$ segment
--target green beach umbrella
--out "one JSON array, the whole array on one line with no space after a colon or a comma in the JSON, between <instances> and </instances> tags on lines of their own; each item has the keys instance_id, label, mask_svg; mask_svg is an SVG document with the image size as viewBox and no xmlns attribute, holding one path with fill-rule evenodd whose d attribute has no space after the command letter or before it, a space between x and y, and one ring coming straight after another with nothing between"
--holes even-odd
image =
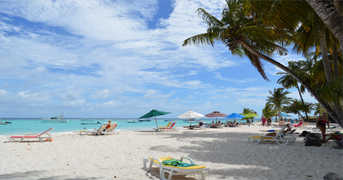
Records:
<instances>
[{"instance_id":1,"label":"green beach umbrella","mask_svg":"<svg viewBox=\"0 0 343 180\"><path fill-rule=\"evenodd\" d=\"M151 111L145 114L138 119L141 119L155 117L168 114L171 112L166 112L153 109ZM156 118L155 119L156 127L158 130L158 126Z\"/></svg>"},{"instance_id":2,"label":"green beach umbrella","mask_svg":"<svg viewBox=\"0 0 343 180\"><path fill-rule=\"evenodd\" d=\"M243 118L250 119L258 116L256 115L258 114L252 113L248 113L246 114L241 114L245 117Z\"/></svg>"}]
</instances>

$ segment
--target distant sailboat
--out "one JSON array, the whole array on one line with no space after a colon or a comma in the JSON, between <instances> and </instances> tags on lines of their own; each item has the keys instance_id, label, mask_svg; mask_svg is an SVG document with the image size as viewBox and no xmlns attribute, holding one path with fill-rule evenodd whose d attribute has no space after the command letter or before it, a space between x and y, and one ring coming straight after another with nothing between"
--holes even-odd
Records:
<instances>
[{"instance_id":1,"label":"distant sailboat","mask_svg":"<svg viewBox=\"0 0 343 180\"><path fill-rule=\"evenodd\" d=\"M54 116L47 119L43 119L42 122L47 123L65 123L69 122L65 119L64 120L64 116L62 115L58 115L60 116Z\"/></svg>"}]
</instances>

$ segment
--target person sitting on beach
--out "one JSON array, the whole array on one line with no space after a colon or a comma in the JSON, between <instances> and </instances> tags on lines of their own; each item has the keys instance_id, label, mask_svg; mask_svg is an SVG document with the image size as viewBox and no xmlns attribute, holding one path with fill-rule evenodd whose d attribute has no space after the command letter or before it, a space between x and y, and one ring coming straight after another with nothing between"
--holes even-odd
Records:
<instances>
[{"instance_id":1,"label":"person sitting on beach","mask_svg":"<svg viewBox=\"0 0 343 180\"><path fill-rule=\"evenodd\" d=\"M294 132L295 130L296 129L293 130L290 123L286 124L286 125L283 130L283 131L285 134Z\"/></svg>"},{"instance_id":2,"label":"person sitting on beach","mask_svg":"<svg viewBox=\"0 0 343 180\"><path fill-rule=\"evenodd\" d=\"M104 131L105 131L110 128L111 128L111 120L108 120L108 122L106 126Z\"/></svg>"},{"instance_id":3,"label":"person sitting on beach","mask_svg":"<svg viewBox=\"0 0 343 180\"><path fill-rule=\"evenodd\" d=\"M211 126L210 124L210 128L218 128L219 126L218 120L217 122L212 121Z\"/></svg>"},{"instance_id":4,"label":"person sitting on beach","mask_svg":"<svg viewBox=\"0 0 343 180\"><path fill-rule=\"evenodd\" d=\"M226 127L233 127L233 123L230 121L228 121L226 125Z\"/></svg>"}]
</instances>

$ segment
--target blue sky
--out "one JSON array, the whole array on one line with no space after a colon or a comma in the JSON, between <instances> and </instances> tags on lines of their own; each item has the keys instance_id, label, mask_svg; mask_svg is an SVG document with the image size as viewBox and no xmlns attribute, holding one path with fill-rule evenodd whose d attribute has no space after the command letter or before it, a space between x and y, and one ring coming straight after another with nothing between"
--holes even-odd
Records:
<instances>
[{"instance_id":1,"label":"blue sky","mask_svg":"<svg viewBox=\"0 0 343 180\"><path fill-rule=\"evenodd\" d=\"M204 32L206 28L195 11L201 7L218 16L224 5L225 0L215 0L211 1L199 0L93 0L86 1L80 0L61 1L49 0L2 0L0 4L0 55L2 62L0 69L0 117L45 117L63 113L66 117L137 117L153 108L173 112L168 117L174 117L188 110L193 110L204 114L216 110L227 113L241 112L244 107L253 108L260 114L269 91L277 86L276 82L278 69L264 62L264 66L271 81L264 81L245 57L232 56L222 44L217 43L214 48L207 46L181 46L183 40L193 35ZM300 58L292 52L287 56L275 56L278 61L285 63L289 60ZM292 90L291 97L297 97L296 91ZM304 95L307 100L312 101L311 95Z\"/></svg>"}]
</instances>

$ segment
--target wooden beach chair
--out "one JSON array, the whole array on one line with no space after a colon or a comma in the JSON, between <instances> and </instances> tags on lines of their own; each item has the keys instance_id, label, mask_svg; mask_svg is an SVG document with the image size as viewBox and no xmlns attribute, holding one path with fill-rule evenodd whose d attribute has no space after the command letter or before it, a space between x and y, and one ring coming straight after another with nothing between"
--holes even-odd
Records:
<instances>
[{"instance_id":1,"label":"wooden beach chair","mask_svg":"<svg viewBox=\"0 0 343 180\"><path fill-rule=\"evenodd\" d=\"M179 160L181 161L188 160L190 165L190 166L185 167L181 167L169 165L165 165L164 166L163 161L172 160L176 160L173 158L168 156L168 157L155 158L149 157L151 158L145 158L143 161L143 166L146 171L151 172L153 165L157 166L159 169L160 180L171 180L173 175L183 175L196 174L200 174L201 178L201 180L205 180L205 174L208 170L205 166L199 165L194 164L192 160L187 157L183 157ZM165 174L168 174L168 178L166 178Z\"/></svg>"},{"instance_id":2,"label":"wooden beach chair","mask_svg":"<svg viewBox=\"0 0 343 180\"><path fill-rule=\"evenodd\" d=\"M22 135L10 136L9 139L10 142L51 142L52 140L51 134L49 132L54 128L50 128L38 134Z\"/></svg>"}]
</instances>

